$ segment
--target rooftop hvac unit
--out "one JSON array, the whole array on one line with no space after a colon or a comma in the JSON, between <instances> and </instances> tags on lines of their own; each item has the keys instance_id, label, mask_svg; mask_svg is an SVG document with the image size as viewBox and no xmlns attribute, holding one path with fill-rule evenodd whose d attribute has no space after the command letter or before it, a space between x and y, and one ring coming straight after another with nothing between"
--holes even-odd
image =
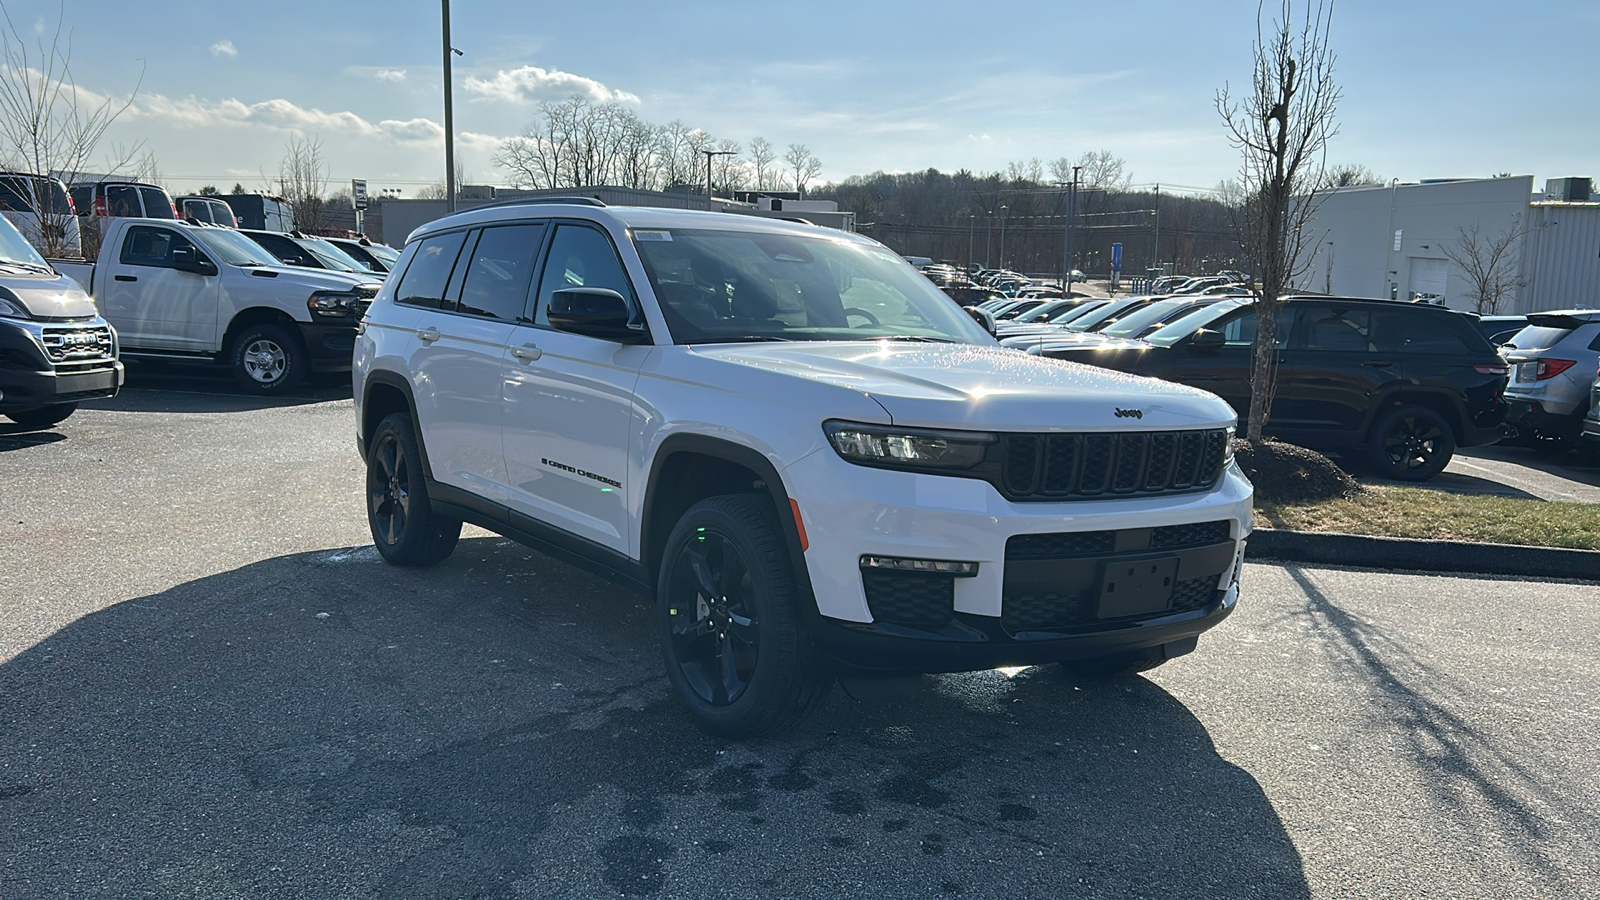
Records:
<instances>
[{"instance_id":1,"label":"rooftop hvac unit","mask_svg":"<svg viewBox=\"0 0 1600 900\"><path fill-rule=\"evenodd\" d=\"M1546 183L1545 196L1546 201L1573 202L1590 202L1592 193L1592 179L1588 177L1567 177L1563 178L1548 179Z\"/></svg>"}]
</instances>

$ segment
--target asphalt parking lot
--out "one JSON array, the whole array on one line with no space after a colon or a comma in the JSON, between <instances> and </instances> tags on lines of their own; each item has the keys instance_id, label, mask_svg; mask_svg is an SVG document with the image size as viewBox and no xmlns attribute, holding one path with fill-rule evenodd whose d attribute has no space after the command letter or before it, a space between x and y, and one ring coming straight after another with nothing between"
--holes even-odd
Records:
<instances>
[{"instance_id":1,"label":"asphalt parking lot","mask_svg":"<svg viewBox=\"0 0 1600 900\"><path fill-rule=\"evenodd\" d=\"M0 435L0 898L67 897L1582 897L1600 895L1600 730L1593 636L1600 628L1600 586L1251 564L1240 609L1190 656L1124 683L1078 683L1053 668L924 678L915 692L863 703L836 691L819 715L783 737L740 745L700 734L669 696L642 599L498 537L472 529L453 558L427 572L386 567L367 545L347 386L323 381L284 401L262 402L190 373L148 371L120 397L81 411L55 432Z\"/></svg>"}]
</instances>

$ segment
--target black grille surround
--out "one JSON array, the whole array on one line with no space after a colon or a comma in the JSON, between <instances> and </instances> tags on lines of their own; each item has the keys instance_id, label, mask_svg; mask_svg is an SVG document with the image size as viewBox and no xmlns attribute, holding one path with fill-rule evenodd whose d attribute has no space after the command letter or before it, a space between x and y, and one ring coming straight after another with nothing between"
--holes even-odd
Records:
<instances>
[{"instance_id":1,"label":"black grille surround","mask_svg":"<svg viewBox=\"0 0 1600 900\"><path fill-rule=\"evenodd\" d=\"M1176 431L1085 433L1004 434L990 457L1000 457L999 478L992 481L1003 496L1012 501L1054 501L1154 495L1209 490L1221 477L1230 435L1227 429Z\"/></svg>"}]
</instances>

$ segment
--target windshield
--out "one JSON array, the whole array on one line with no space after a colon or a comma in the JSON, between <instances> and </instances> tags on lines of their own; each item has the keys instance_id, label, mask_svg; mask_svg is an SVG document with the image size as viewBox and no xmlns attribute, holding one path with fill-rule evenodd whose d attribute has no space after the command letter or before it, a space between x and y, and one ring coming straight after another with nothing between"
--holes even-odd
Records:
<instances>
[{"instance_id":1,"label":"windshield","mask_svg":"<svg viewBox=\"0 0 1600 900\"><path fill-rule=\"evenodd\" d=\"M391 266L399 259L400 253L387 245L373 244L362 247L366 251L380 260Z\"/></svg>"},{"instance_id":2,"label":"windshield","mask_svg":"<svg viewBox=\"0 0 1600 900\"><path fill-rule=\"evenodd\" d=\"M1193 305L1194 301L1185 299L1169 299L1155 302L1122 317L1109 326L1101 330L1102 334L1121 337L1133 337L1146 328L1162 321L1167 317L1187 307Z\"/></svg>"},{"instance_id":3,"label":"windshield","mask_svg":"<svg viewBox=\"0 0 1600 900\"><path fill-rule=\"evenodd\" d=\"M1086 315L1080 317L1072 321L1069 326L1072 330L1083 331L1092 331L1098 326L1106 323L1126 311L1138 308L1148 302L1148 298L1128 298L1118 301L1113 301Z\"/></svg>"},{"instance_id":4,"label":"windshield","mask_svg":"<svg viewBox=\"0 0 1600 900\"><path fill-rule=\"evenodd\" d=\"M1150 343L1161 346L1170 346L1234 310L1250 304L1252 300L1224 300L1206 306L1180 318L1147 336L1145 340Z\"/></svg>"},{"instance_id":5,"label":"windshield","mask_svg":"<svg viewBox=\"0 0 1600 900\"><path fill-rule=\"evenodd\" d=\"M370 268L354 259L327 241L315 238L297 238L296 242L318 259L325 267L333 270L363 273L370 273Z\"/></svg>"},{"instance_id":6,"label":"windshield","mask_svg":"<svg viewBox=\"0 0 1600 900\"><path fill-rule=\"evenodd\" d=\"M234 230L197 228L186 232L219 256L224 263L241 267L264 266L282 266L281 262L274 258L262 247L240 233Z\"/></svg>"},{"instance_id":7,"label":"windshield","mask_svg":"<svg viewBox=\"0 0 1600 900\"><path fill-rule=\"evenodd\" d=\"M0 262L40 267L46 266L44 259L37 251L7 219L0 217Z\"/></svg>"},{"instance_id":8,"label":"windshield","mask_svg":"<svg viewBox=\"0 0 1600 900\"><path fill-rule=\"evenodd\" d=\"M693 229L638 229L633 238L676 344L763 340L870 340L889 337L969 343L993 343L993 339L951 300L901 258L883 247L849 240L756 231Z\"/></svg>"},{"instance_id":9,"label":"windshield","mask_svg":"<svg viewBox=\"0 0 1600 900\"><path fill-rule=\"evenodd\" d=\"M1061 312L1072 306L1077 301L1065 300L1056 300L1048 303L1015 317L1011 321L1018 323L1041 321Z\"/></svg>"}]
</instances>

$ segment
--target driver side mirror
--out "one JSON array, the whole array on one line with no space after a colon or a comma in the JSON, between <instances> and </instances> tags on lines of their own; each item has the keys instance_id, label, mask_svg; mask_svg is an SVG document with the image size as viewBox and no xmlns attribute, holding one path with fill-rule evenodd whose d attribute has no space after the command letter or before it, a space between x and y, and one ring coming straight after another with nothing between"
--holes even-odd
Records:
<instances>
[{"instance_id":1,"label":"driver side mirror","mask_svg":"<svg viewBox=\"0 0 1600 900\"><path fill-rule=\"evenodd\" d=\"M1196 331L1189 340L1189 345L1193 350L1210 352L1222 348L1226 342L1226 337L1223 332L1203 328Z\"/></svg>"},{"instance_id":2,"label":"driver side mirror","mask_svg":"<svg viewBox=\"0 0 1600 900\"><path fill-rule=\"evenodd\" d=\"M962 309L987 332L992 337L997 337L997 329L996 320L992 313L977 306L966 306Z\"/></svg>"},{"instance_id":3,"label":"driver side mirror","mask_svg":"<svg viewBox=\"0 0 1600 900\"><path fill-rule=\"evenodd\" d=\"M555 291L551 296L547 312L547 319L551 326L564 331L625 343L641 343L648 339L648 333L644 326L633 324L633 309L627 300L617 291L605 288L579 287Z\"/></svg>"},{"instance_id":4,"label":"driver side mirror","mask_svg":"<svg viewBox=\"0 0 1600 900\"><path fill-rule=\"evenodd\" d=\"M203 256L199 255L194 247L177 247L172 250L170 261L171 267L178 270L203 275L214 275L217 271L215 266Z\"/></svg>"}]
</instances>

